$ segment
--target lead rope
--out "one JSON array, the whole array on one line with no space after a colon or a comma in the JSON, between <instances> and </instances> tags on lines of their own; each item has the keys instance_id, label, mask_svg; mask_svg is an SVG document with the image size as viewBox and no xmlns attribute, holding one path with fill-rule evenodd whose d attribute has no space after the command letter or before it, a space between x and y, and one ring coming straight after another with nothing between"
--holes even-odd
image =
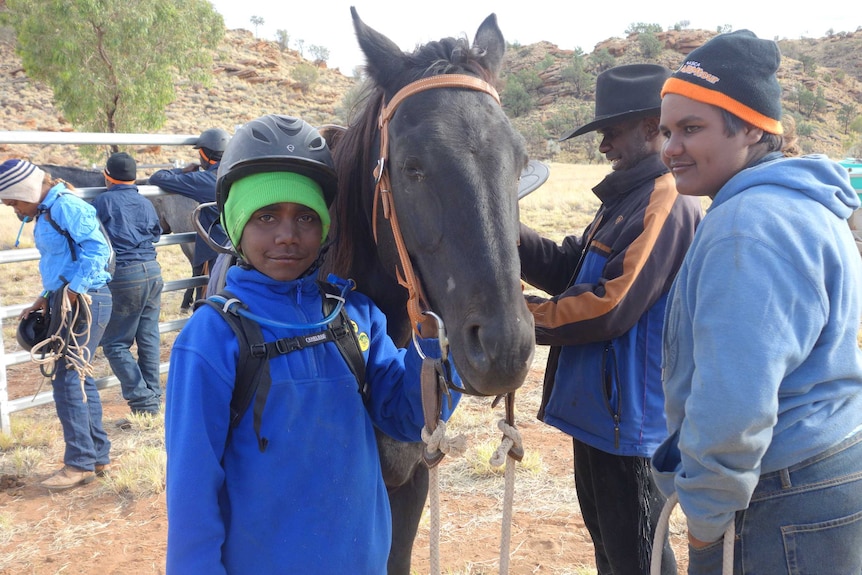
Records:
<instances>
[{"instance_id":1,"label":"lead rope","mask_svg":"<svg viewBox=\"0 0 862 575\"><path fill-rule=\"evenodd\" d=\"M445 455L459 456L465 452L465 438L461 435L451 438L446 437L446 423L439 418L442 407L442 396L449 391L442 359L423 359L421 376L422 404L426 423L421 432L422 439L427 445L422 457L429 469L429 504L430 508L429 543L429 575L441 575L439 550L440 530L439 474L438 465ZM500 550L500 575L507 575L509 570L511 530L516 462L522 460L524 453L520 434L514 425L514 391L506 395L506 418L498 421L498 428L504 433L501 443L488 462L496 468L506 463ZM492 404L493 408L501 397L497 397Z\"/></svg>"},{"instance_id":2,"label":"lead rope","mask_svg":"<svg viewBox=\"0 0 862 575\"><path fill-rule=\"evenodd\" d=\"M668 498L661 512L654 536L651 561L650 575L661 575L662 551L668 531L671 512L678 502L678 495L675 491ZM735 527L735 523L733 519L723 535L722 575L733 575Z\"/></svg>"},{"instance_id":3,"label":"lead rope","mask_svg":"<svg viewBox=\"0 0 862 575\"><path fill-rule=\"evenodd\" d=\"M85 383L86 377L95 374L91 361L90 351L87 347L90 335L91 315L90 305L93 298L86 293L81 293L77 295L76 303L73 307L68 295L68 286L64 286L56 296L62 298L60 304L61 319L57 331L41 342L33 346L30 352L32 362L42 366L42 374L54 376L56 362L65 358L67 370L75 370L78 374L82 393L83 403L87 402ZM78 322L83 313L83 320L84 330L79 333L74 331L74 327ZM34 399L42 389L43 379L34 395ZM65 339L59 336L62 332L68 334ZM52 365L49 371L43 366ZM36 357L40 352L43 357Z\"/></svg>"}]
</instances>

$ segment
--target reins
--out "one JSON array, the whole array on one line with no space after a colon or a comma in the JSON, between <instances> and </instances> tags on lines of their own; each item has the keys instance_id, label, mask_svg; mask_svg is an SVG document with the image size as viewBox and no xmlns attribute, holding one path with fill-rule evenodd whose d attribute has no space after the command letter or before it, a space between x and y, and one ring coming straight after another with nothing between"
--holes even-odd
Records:
<instances>
[{"instance_id":1,"label":"reins","mask_svg":"<svg viewBox=\"0 0 862 575\"><path fill-rule=\"evenodd\" d=\"M408 97L430 89L443 88L456 88L473 90L488 93L500 105L500 98L494 87L480 78L464 74L443 74L420 79L401 88L388 103L384 101L377 119L380 132L380 155L374 171L375 187L372 214L373 237L377 243L378 204L382 206L383 214L390 225L400 262L400 268L395 267L398 283L408 291L407 309L410 320L414 343L423 359L421 379L423 409L425 420L422 437L427 446L422 456L429 470L430 534L430 574L440 574L439 553L439 476L437 467L445 454L460 455L465 450L464 437L446 438L446 424L440 418L444 396L451 401L450 390L471 391L456 387L451 381L451 369L448 362L448 341L442 319L431 311L420 281L415 272L404 242L397 216L388 170L389 124L397 109ZM489 462L496 467L506 462L503 521L500 550L500 574L508 573L510 532L514 487L515 461L520 461L524 454L520 435L514 425L514 392L506 394L506 417L497 424L504 435L501 444ZM434 318L442 352L440 358L427 358L420 348L417 337L429 318ZM502 396L497 396L491 407L496 406Z\"/></svg>"}]
</instances>

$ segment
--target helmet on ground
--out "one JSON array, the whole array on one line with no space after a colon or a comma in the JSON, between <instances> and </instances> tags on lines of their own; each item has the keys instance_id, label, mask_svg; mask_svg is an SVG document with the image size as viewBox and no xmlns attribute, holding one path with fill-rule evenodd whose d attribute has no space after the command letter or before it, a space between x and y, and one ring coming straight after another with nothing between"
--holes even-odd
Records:
<instances>
[{"instance_id":1,"label":"helmet on ground","mask_svg":"<svg viewBox=\"0 0 862 575\"><path fill-rule=\"evenodd\" d=\"M224 207L232 184L242 178L256 173L273 172L293 172L310 178L321 186L327 207L331 206L336 194L337 180L330 150L325 139L316 128L299 118L271 114L250 121L237 130L223 156L217 172L216 197L219 211L224 213Z\"/></svg>"},{"instance_id":2,"label":"helmet on ground","mask_svg":"<svg viewBox=\"0 0 862 575\"><path fill-rule=\"evenodd\" d=\"M22 348L29 351L35 346L48 338L51 334L51 317L50 313L44 314L40 308L31 312L21 320L18 325L16 337L19 344Z\"/></svg>"},{"instance_id":3,"label":"helmet on ground","mask_svg":"<svg viewBox=\"0 0 862 575\"><path fill-rule=\"evenodd\" d=\"M228 132L222 129L216 128L211 128L202 132L193 148L196 149L204 148L216 152L224 152L231 138Z\"/></svg>"}]
</instances>

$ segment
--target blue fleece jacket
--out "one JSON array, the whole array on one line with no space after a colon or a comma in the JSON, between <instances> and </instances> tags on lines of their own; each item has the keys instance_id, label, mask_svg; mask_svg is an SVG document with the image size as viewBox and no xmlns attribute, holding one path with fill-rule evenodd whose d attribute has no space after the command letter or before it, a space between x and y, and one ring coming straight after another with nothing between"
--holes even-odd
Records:
<instances>
[{"instance_id":1,"label":"blue fleece jacket","mask_svg":"<svg viewBox=\"0 0 862 575\"><path fill-rule=\"evenodd\" d=\"M844 168L822 156L770 159L739 172L719 191L698 230L671 290L664 331L664 385L669 436L652 457L659 488L667 495L676 490L692 536L705 542L719 539L737 510L746 509L761 474L788 467L827 449L862 428L862 357L857 341L862 300L862 265L846 220L860 203Z\"/></svg>"},{"instance_id":2,"label":"blue fleece jacket","mask_svg":"<svg viewBox=\"0 0 862 575\"><path fill-rule=\"evenodd\" d=\"M390 510L375 439L375 426L398 440L418 441L423 423L420 388L421 360L413 347L398 350L386 333L386 318L366 296L354 291L347 295L347 314L357 326L366 361L366 378L371 388L371 399L364 405L355 379L334 343L315 345L270 360L272 383L262 416L261 435L270 441L264 453L259 450L250 407L227 444L230 400L234 388L238 343L227 323L210 306L199 307L180 334L172 348L166 403L167 491L168 525L167 570L169 574L194 575L284 573L344 574L385 574L391 536ZM284 323L304 324L322 320L322 303L315 276L279 283L256 271L235 266L227 274L226 289L246 303L252 313ZM295 329L261 326L266 341L300 334ZM423 340L438 349L435 340ZM308 334L319 332L319 328L302 332Z\"/></svg>"},{"instance_id":3,"label":"blue fleece jacket","mask_svg":"<svg viewBox=\"0 0 862 575\"><path fill-rule=\"evenodd\" d=\"M34 240L40 255L39 268L44 290L55 291L68 282L69 289L77 293L84 293L91 289L103 287L112 277L105 269L110 253L110 249L100 229L96 211L93 206L69 191L62 182L50 189L38 208L39 212L34 229ZM54 228L45 216L45 212L50 212L50 217L59 228L67 232L75 244L74 258L67 238Z\"/></svg>"}]
</instances>

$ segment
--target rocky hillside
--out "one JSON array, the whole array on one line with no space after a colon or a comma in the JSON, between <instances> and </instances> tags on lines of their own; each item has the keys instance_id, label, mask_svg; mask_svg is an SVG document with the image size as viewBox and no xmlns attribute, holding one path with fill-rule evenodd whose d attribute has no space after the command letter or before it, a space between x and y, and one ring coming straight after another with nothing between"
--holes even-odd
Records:
<instances>
[{"instance_id":1,"label":"rocky hillside","mask_svg":"<svg viewBox=\"0 0 862 575\"><path fill-rule=\"evenodd\" d=\"M177 99L167 108L167 122L160 132L194 134L214 125L232 131L235 126L266 113L296 114L315 124L345 123L342 102L357 81L319 63L318 77L309 85L301 80L298 66L310 64L292 50L280 50L275 42L256 39L248 30L229 30L214 56L214 80L212 86L177 85ZM588 81L578 86L571 81L571 66L576 53L545 42L509 48L504 78L529 77L538 79L529 86L529 102L518 115L507 109L513 122L524 135L534 157L561 162L602 161L596 152L597 141L590 134L559 144L558 135L593 118L594 77L603 66L649 61L676 68L686 54L716 33L700 30L677 30L655 34L661 46L652 57L645 58L643 44L638 34L601 43L582 58ZM804 151L825 153L835 158L862 154L862 136L847 129L840 113L852 108L854 116L862 111L862 31L811 40L783 40L779 42L784 56L779 74L784 93L784 110L796 118ZM0 30L0 130L69 131L73 129L53 105L51 88L28 79L14 50L14 36L9 28ZM29 146L0 144L0 159L13 156L27 157L37 162L84 165L88 163L74 146ZM131 150L143 164L196 159L187 149L150 147ZM800 105L800 92L807 90L818 97L816 109L811 112ZM501 90L506 101L505 84Z\"/></svg>"},{"instance_id":2,"label":"rocky hillside","mask_svg":"<svg viewBox=\"0 0 862 575\"><path fill-rule=\"evenodd\" d=\"M267 113L282 113L298 115L315 124L337 122L337 108L355 80L346 77L336 70L328 70L323 63L318 69L318 77L309 89L303 91L304 83L293 74L299 64L309 64L293 50L281 51L276 43L256 39L249 30L232 30L228 32L214 56L214 80L210 87L188 84L176 86L177 99L166 109L167 122L158 132L172 134L197 134L208 127L222 127L233 133L236 126ZM53 104L51 88L28 78L14 49L14 35L6 28L6 34L0 34L0 130L72 131L72 127ZM87 162L74 146L29 146L0 144L0 159L13 156L27 157L35 162L68 164L84 166ZM157 163L177 159L192 161L198 159L193 150L173 147L132 149L140 163Z\"/></svg>"},{"instance_id":3,"label":"rocky hillside","mask_svg":"<svg viewBox=\"0 0 862 575\"><path fill-rule=\"evenodd\" d=\"M862 134L853 131L849 121L842 121L842 109L857 119L857 130L862 128L862 29L854 33L835 35L819 39L778 40L783 56L778 75L783 89L784 114L794 116L803 151L824 153L834 158L842 158L848 155L862 155ZM594 83L578 93L571 82L565 80L567 67L571 65L575 53L545 42L509 49L508 67L510 74L529 69L540 70L541 85L537 91L536 108L524 115L513 120L531 144L531 153L542 158L552 158L556 161L599 161L595 149L598 143L590 133L558 145L551 137L564 133L560 122L568 113L570 126L581 125L593 117ZM611 66L639 62L654 62L674 69L682 63L684 56L717 34L706 30L675 30L655 34L661 48L653 57L646 57L638 33L623 39L610 39L598 44L592 53L584 55L585 70L595 76L600 71L594 62L609 62ZM807 91L816 99L816 109L800 105L801 93Z\"/></svg>"}]
</instances>

